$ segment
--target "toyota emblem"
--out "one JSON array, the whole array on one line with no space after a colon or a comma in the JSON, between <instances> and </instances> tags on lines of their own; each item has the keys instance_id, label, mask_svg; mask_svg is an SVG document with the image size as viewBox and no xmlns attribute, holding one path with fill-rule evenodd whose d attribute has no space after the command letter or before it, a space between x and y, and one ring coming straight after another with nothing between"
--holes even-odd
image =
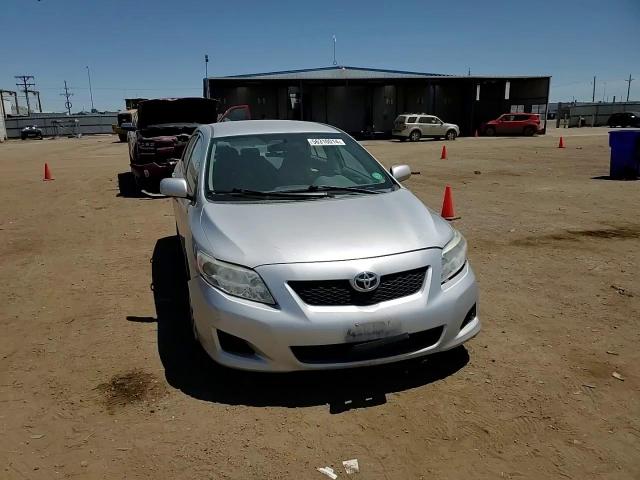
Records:
<instances>
[{"instance_id":1,"label":"toyota emblem","mask_svg":"<svg viewBox=\"0 0 640 480\"><path fill-rule=\"evenodd\" d=\"M374 290L379 286L380 282L380 277L376 274L372 272L361 272L354 277L350 282L354 290L361 292L370 292Z\"/></svg>"}]
</instances>

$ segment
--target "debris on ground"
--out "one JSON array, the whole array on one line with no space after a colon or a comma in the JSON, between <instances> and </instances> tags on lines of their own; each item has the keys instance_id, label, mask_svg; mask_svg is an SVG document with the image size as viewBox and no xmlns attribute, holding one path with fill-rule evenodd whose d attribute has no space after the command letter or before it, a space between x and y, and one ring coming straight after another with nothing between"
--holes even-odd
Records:
<instances>
[{"instance_id":1,"label":"debris on ground","mask_svg":"<svg viewBox=\"0 0 640 480\"><path fill-rule=\"evenodd\" d=\"M342 462L345 469L346 473L350 475L351 474L358 473L359 471L359 467L358 460L356 459L352 459L350 460L346 460Z\"/></svg>"},{"instance_id":2,"label":"debris on ground","mask_svg":"<svg viewBox=\"0 0 640 480\"><path fill-rule=\"evenodd\" d=\"M321 473L330 478L334 480L338 478L337 474L335 474L334 470L330 467L320 467L316 469Z\"/></svg>"},{"instance_id":3,"label":"debris on ground","mask_svg":"<svg viewBox=\"0 0 640 480\"><path fill-rule=\"evenodd\" d=\"M40 439L44 437L46 435L42 434L34 434L29 437L32 439Z\"/></svg>"},{"instance_id":4,"label":"debris on ground","mask_svg":"<svg viewBox=\"0 0 640 480\"><path fill-rule=\"evenodd\" d=\"M617 352L608 350L609 351L606 351L607 354L612 355L618 355L618 353Z\"/></svg>"},{"instance_id":5,"label":"debris on ground","mask_svg":"<svg viewBox=\"0 0 640 480\"><path fill-rule=\"evenodd\" d=\"M617 372L613 372L612 375L615 378L621 381L624 381L624 377L620 374Z\"/></svg>"},{"instance_id":6,"label":"debris on ground","mask_svg":"<svg viewBox=\"0 0 640 480\"><path fill-rule=\"evenodd\" d=\"M591 389L595 389L596 387L595 385L589 384L583 384L583 386Z\"/></svg>"},{"instance_id":7,"label":"debris on ground","mask_svg":"<svg viewBox=\"0 0 640 480\"><path fill-rule=\"evenodd\" d=\"M611 285L611 288L617 291L618 294L629 297L633 297L633 294L629 292L624 288L615 285Z\"/></svg>"}]
</instances>

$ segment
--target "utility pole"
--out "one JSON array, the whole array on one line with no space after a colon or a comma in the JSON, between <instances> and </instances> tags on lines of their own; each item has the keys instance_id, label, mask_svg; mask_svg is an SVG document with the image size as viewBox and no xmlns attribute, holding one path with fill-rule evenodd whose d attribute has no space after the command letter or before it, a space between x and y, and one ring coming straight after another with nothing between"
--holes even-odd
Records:
<instances>
[{"instance_id":1,"label":"utility pole","mask_svg":"<svg viewBox=\"0 0 640 480\"><path fill-rule=\"evenodd\" d=\"M15 83L24 92L27 105L27 115L31 114L29 97L28 95L29 87L35 87L34 76L28 75L18 75L13 77L21 81L21 83Z\"/></svg>"},{"instance_id":2,"label":"utility pole","mask_svg":"<svg viewBox=\"0 0 640 480\"><path fill-rule=\"evenodd\" d=\"M64 88L65 92L60 94L60 95L66 97L65 106L68 112L68 115L71 115L71 110L72 104L69 100L70 97L74 95L73 93L69 93L69 92L66 80L64 82Z\"/></svg>"},{"instance_id":3,"label":"utility pole","mask_svg":"<svg viewBox=\"0 0 640 480\"><path fill-rule=\"evenodd\" d=\"M92 114L95 109L94 106L92 91L92 86L91 81L90 70L88 66L86 66L88 76L89 84L90 96L91 104L91 108Z\"/></svg>"},{"instance_id":4,"label":"utility pole","mask_svg":"<svg viewBox=\"0 0 640 480\"><path fill-rule=\"evenodd\" d=\"M594 74L593 81L593 88L592 99L592 103L596 102L595 101L596 82L596 77Z\"/></svg>"},{"instance_id":5,"label":"utility pole","mask_svg":"<svg viewBox=\"0 0 640 480\"><path fill-rule=\"evenodd\" d=\"M630 74L628 79L626 80L625 80L628 84L627 94L626 101L629 102L630 87L631 83L634 79L630 76L632 75Z\"/></svg>"},{"instance_id":6,"label":"utility pole","mask_svg":"<svg viewBox=\"0 0 640 480\"><path fill-rule=\"evenodd\" d=\"M205 94L206 98L209 98L209 86L208 73L208 69L209 57L206 53L204 57L205 61Z\"/></svg>"},{"instance_id":7,"label":"utility pole","mask_svg":"<svg viewBox=\"0 0 640 480\"><path fill-rule=\"evenodd\" d=\"M333 65L335 66L337 65L336 54L336 44L337 40L335 35L333 35Z\"/></svg>"}]
</instances>

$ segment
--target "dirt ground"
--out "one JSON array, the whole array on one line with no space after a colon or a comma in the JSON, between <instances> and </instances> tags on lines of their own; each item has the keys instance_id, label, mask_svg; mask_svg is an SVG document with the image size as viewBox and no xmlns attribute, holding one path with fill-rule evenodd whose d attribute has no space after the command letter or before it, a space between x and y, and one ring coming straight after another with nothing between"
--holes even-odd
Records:
<instances>
[{"instance_id":1,"label":"dirt ground","mask_svg":"<svg viewBox=\"0 0 640 480\"><path fill-rule=\"evenodd\" d=\"M215 366L189 343L185 330L184 301L170 200L118 197L116 174L128 170L126 147L109 136L0 144L0 263L1 273L0 457L3 479L108 478L259 479L326 479L315 468L330 465L345 479L342 460L358 458L362 479L640 479L640 216L640 182L606 181L609 153L605 128L555 131L535 138L463 138L447 143L448 160L440 160L441 141L424 141L417 144L382 141L364 143L384 164L406 163L419 172L406 185L430 207L439 210L445 184L452 185L457 213L463 217L454 224L468 237L471 261L480 283L483 331L462 350L426 360L382 368L314 374L261 375L229 371ZM43 162L50 164L55 181L42 182ZM559 134L565 135L566 149L556 149Z\"/></svg>"}]
</instances>

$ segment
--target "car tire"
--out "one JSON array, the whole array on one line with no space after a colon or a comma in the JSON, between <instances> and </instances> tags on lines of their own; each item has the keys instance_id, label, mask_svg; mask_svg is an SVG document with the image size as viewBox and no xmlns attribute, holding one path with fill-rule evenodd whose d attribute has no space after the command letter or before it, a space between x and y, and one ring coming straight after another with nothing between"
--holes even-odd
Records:
<instances>
[{"instance_id":1,"label":"car tire","mask_svg":"<svg viewBox=\"0 0 640 480\"><path fill-rule=\"evenodd\" d=\"M419 130L415 130L411 132L409 138L411 142L416 142L420 140L421 136L421 132Z\"/></svg>"},{"instance_id":2,"label":"car tire","mask_svg":"<svg viewBox=\"0 0 640 480\"><path fill-rule=\"evenodd\" d=\"M456 131L452 129L446 132L446 137L445 135L446 140L452 141L456 139L457 135Z\"/></svg>"},{"instance_id":3,"label":"car tire","mask_svg":"<svg viewBox=\"0 0 640 480\"><path fill-rule=\"evenodd\" d=\"M487 127L484 132L486 136L494 136L496 133L495 128L493 127Z\"/></svg>"},{"instance_id":4,"label":"car tire","mask_svg":"<svg viewBox=\"0 0 640 480\"><path fill-rule=\"evenodd\" d=\"M533 128L534 127L528 126L523 129L523 134L526 136L533 136L535 133L535 129Z\"/></svg>"}]
</instances>

